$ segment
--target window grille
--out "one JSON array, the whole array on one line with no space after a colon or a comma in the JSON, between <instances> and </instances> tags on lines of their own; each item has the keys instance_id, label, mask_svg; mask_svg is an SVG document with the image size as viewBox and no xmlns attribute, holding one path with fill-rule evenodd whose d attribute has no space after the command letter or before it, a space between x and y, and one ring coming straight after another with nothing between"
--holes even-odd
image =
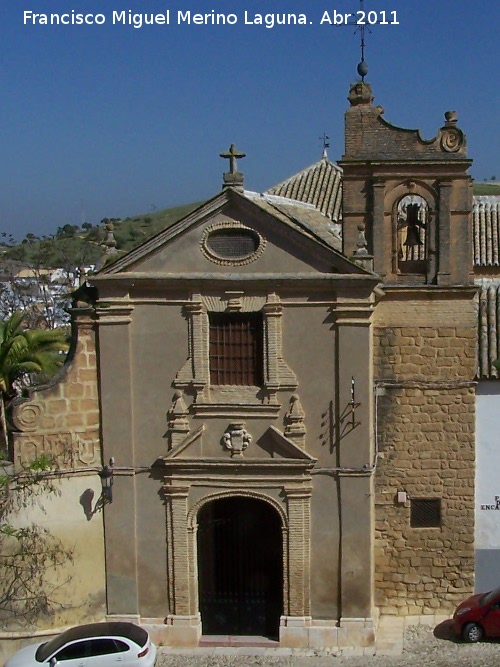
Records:
<instances>
[{"instance_id":1,"label":"window grille","mask_svg":"<svg viewBox=\"0 0 500 667\"><path fill-rule=\"evenodd\" d=\"M209 236L206 242L207 248L214 254L222 258L233 259L242 259L250 256L255 253L259 246L259 237L250 230L238 229L223 229L212 232Z\"/></svg>"},{"instance_id":2,"label":"window grille","mask_svg":"<svg viewBox=\"0 0 500 667\"><path fill-rule=\"evenodd\" d=\"M440 499L412 499L410 503L410 523L411 527L420 528L441 527L441 503Z\"/></svg>"},{"instance_id":3,"label":"window grille","mask_svg":"<svg viewBox=\"0 0 500 667\"><path fill-rule=\"evenodd\" d=\"M263 385L263 322L261 313L213 313L209 315L210 330L209 345L210 379L212 385L228 385L259 386Z\"/></svg>"}]
</instances>

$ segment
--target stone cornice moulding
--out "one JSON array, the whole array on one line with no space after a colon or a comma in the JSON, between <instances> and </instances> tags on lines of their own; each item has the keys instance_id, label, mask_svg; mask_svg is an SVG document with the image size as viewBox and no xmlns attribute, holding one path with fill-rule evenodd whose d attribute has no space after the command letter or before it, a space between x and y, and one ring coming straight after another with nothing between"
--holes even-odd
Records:
<instances>
[{"instance_id":1,"label":"stone cornice moulding","mask_svg":"<svg viewBox=\"0 0 500 667\"><path fill-rule=\"evenodd\" d=\"M471 298L475 296L478 291L479 287L472 285L440 286L436 285L422 284L411 286L399 286L395 284L390 284L384 283L383 290L387 297L412 298L410 299L420 298L428 300L430 296L439 299L444 299L455 298L460 299L464 297L464 294Z\"/></svg>"},{"instance_id":2,"label":"stone cornice moulding","mask_svg":"<svg viewBox=\"0 0 500 667\"><path fill-rule=\"evenodd\" d=\"M96 309L96 324L101 325L130 324L132 320L132 314L135 307L131 304L127 304L124 303L120 304L115 304L108 306L103 306L99 305Z\"/></svg>"},{"instance_id":3,"label":"stone cornice moulding","mask_svg":"<svg viewBox=\"0 0 500 667\"><path fill-rule=\"evenodd\" d=\"M278 489L287 497L296 497L310 503L315 460L298 459L244 458L211 458L205 457L198 459L169 459L164 457L157 460L156 464L160 470L163 469L163 489L165 496L173 496L190 497L190 490L202 487L209 493L212 488L216 492L226 492L231 495L238 495L244 489L269 494L269 489ZM179 487L179 492L174 491Z\"/></svg>"},{"instance_id":4,"label":"stone cornice moulding","mask_svg":"<svg viewBox=\"0 0 500 667\"><path fill-rule=\"evenodd\" d=\"M351 297L347 291L337 295L337 299L331 303L330 308L337 324L349 325L361 325L368 326L370 323L370 319L376 307L376 294L374 288L367 296L363 296L357 299Z\"/></svg>"},{"instance_id":5,"label":"stone cornice moulding","mask_svg":"<svg viewBox=\"0 0 500 667\"><path fill-rule=\"evenodd\" d=\"M240 417L241 418L261 416L267 418L278 418L281 408L281 404L277 403L250 403L246 404L240 403L225 403L214 401L206 403L198 402L193 403L191 407L193 414L198 416L224 418L232 419ZM239 387L235 387L235 395Z\"/></svg>"},{"instance_id":6,"label":"stone cornice moulding","mask_svg":"<svg viewBox=\"0 0 500 667\"><path fill-rule=\"evenodd\" d=\"M182 486L166 484L162 486L164 495L170 498L178 498L187 499L189 495L190 487L189 485Z\"/></svg>"},{"instance_id":7,"label":"stone cornice moulding","mask_svg":"<svg viewBox=\"0 0 500 667\"><path fill-rule=\"evenodd\" d=\"M294 286L306 283L310 286L321 285L332 283L347 287L354 281L358 283L364 283L368 286L380 282L380 278L374 274L369 273L359 269L360 273L345 274L333 273L310 272L292 273L183 273L132 273L106 276L99 279L99 286L118 282L125 287L134 287L138 284L155 286L163 288L168 287L169 283L174 283L176 287L183 284L189 285L194 283L200 287L208 282L213 286L219 284L223 285L229 283L259 283L266 287L270 283L275 286L277 281L285 281Z\"/></svg>"},{"instance_id":8,"label":"stone cornice moulding","mask_svg":"<svg viewBox=\"0 0 500 667\"><path fill-rule=\"evenodd\" d=\"M382 172L388 168L393 168L395 174L410 171L415 171L415 173L425 172L427 178L450 174L451 177L459 168L464 179L469 175L463 175L464 168L468 168L473 164L473 159L454 159L450 162L449 157L443 154L445 158L441 160L424 158L420 159L410 159L402 161L392 157L386 160L370 160L368 170L366 158L360 157L353 158L349 157L342 159L339 163L343 169L347 163L350 167L359 165L365 174L372 174L374 169L378 169ZM343 180L362 177L351 173L346 176L344 169ZM429 167L434 167L439 168L434 172L429 172Z\"/></svg>"}]
</instances>

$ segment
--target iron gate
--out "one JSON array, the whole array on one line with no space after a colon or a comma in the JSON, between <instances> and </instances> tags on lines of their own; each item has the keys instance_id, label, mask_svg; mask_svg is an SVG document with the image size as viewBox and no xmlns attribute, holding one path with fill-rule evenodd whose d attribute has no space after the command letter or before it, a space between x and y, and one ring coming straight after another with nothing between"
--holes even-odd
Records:
<instances>
[{"instance_id":1,"label":"iron gate","mask_svg":"<svg viewBox=\"0 0 500 667\"><path fill-rule=\"evenodd\" d=\"M283 612L282 536L280 519L276 511L264 501L241 497L231 497L210 502L201 509L198 519L198 551L199 597L203 634L278 636L280 616Z\"/></svg>"}]
</instances>

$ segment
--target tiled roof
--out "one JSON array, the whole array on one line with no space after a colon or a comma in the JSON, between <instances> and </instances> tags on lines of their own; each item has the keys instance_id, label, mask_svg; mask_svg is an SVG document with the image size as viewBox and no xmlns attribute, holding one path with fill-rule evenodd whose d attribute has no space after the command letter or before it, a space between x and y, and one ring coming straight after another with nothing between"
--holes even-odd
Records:
<instances>
[{"instance_id":1,"label":"tiled roof","mask_svg":"<svg viewBox=\"0 0 500 667\"><path fill-rule=\"evenodd\" d=\"M325 242L325 243L339 252L342 248L342 243L337 224L330 221L311 204L279 196L266 193L258 193L250 191L245 191L245 197L255 202L262 208L279 219L284 217L289 224L293 224L297 228L306 231Z\"/></svg>"},{"instance_id":2,"label":"tiled roof","mask_svg":"<svg viewBox=\"0 0 500 667\"><path fill-rule=\"evenodd\" d=\"M473 200L473 260L476 273L481 273L481 269L490 271L495 270L496 277L477 281L480 285L479 296L478 357L477 378L482 379L500 379L500 373L492 363L500 358L500 196L475 196Z\"/></svg>"},{"instance_id":3,"label":"tiled roof","mask_svg":"<svg viewBox=\"0 0 500 667\"><path fill-rule=\"evenodd\" d=\"M339 221L341 217L342 189L342 169L330 161L327 157L323 157L320 161L310 166L293 176L267 190L268 194L276 195L311 204L324 215L335 222Z\"/></svg>"},{"instance_id":4,"label":"tiled roof","mask_svg":"<svg viewBox=\"0 0 500 667\"><path fill-rule=\"evenodd\" d=\"M500 267L500 196L475 196L473 202L473 258L474 266L479 267Z\"/></svg>"},{"instance_id":5,"label":"tiled roof","mask_svg":"<svg viewBox=\"0 0 500 667\"><path fill-rule=\"evenodd\" d=\"M500 358L500 282L485 282L480 286L479 295L479 323L478 346L478 367L477 376L481 379L491 379L500 377L499 371L493 366L493 362Z\"/></svg>"}]
</instances>

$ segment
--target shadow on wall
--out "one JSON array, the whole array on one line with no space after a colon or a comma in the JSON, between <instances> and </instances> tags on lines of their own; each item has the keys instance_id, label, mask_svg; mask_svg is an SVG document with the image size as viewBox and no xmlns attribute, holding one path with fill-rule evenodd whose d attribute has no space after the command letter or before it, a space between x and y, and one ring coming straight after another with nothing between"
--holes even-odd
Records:
<instances>
[{"instance_id":1,"label":"shadow on wall","mask_svg":"<svg viewBox=\"0 0 500 667\"><path fill-rule=\"evenodd\" d=\"M86 489L81 495L79 501L83 509L87 521L91 520L95 513L95 508L92 507L93 501L95 494L92 489Z\"/></svg>"}]
</instances>

